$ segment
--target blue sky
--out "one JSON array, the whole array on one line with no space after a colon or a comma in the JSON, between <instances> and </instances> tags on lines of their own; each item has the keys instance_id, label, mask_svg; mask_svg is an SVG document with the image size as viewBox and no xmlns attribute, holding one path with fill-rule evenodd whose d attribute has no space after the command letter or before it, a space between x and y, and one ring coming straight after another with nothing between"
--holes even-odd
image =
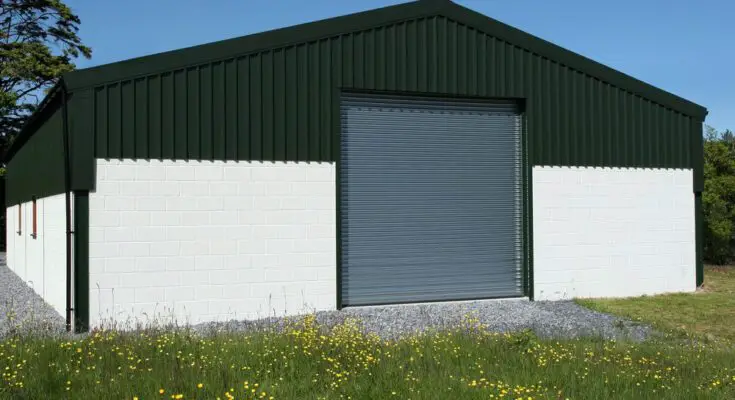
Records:
<instances>
[{"instance_id":1,"label":"blue sky","mask_svg":"<svg viewBox=\"0 0 735 400\"><path fill-rule=\"evenodd\" d=\"M727 0L627 0L605 1L571 0L457 0L458 3L614 68L706 107L710 110L706 123L720 130L728 129L735 130L735 43L732 22L735 15L735 2ZM82 19L80 34L85 43L93 48L93 59L77 61L81 68L244 35L398 3L394 0L131 0L123 1L67 0L68 4Z\"/></svg>"}]
</instances>

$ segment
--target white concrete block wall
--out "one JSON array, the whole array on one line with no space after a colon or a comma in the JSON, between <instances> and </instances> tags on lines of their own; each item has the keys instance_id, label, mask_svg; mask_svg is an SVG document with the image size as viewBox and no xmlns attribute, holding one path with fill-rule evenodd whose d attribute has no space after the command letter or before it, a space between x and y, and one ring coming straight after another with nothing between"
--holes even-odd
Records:
<instances>
[{"instance_id":1,"label":"white concrete block wall","mask_svg":"<svg viewBox=\"0 0 735 400\"><path fill-rule=\"evenodd\" d=\"M6 264L12 271L22 279L25 279L25 238L19 237L19 215L18 213L19 205L6 207ZM25 219L21 215L20 222L24 227Z\"/></svg>"},{"instance_id":2,"label":"white concrete block wall","mask_svg":"<svg viewBox=\"0 0 735 400\"><path fill-rule=\"evenodd\" d=\"M336 308L336 234L335 165L328 163L240 162L109 160L99 159L97 163L97 184L95 192L90 193L90 321L93 326L114 321L121 324L143 322L152 319L165 323L171 316L179 322L221 321L234 318L245 319L332 309Z\"/></svg>"},{"instance_id":3,"label":"white concrete block wall","mask_svg":"<svg viewBox=\"0 0 735 400\"><path fill-rule=\"evenodd\" d=\"M670 292L689 292L695 290L695 240L694 199L691 170L557 167L533 167L534 297L538 300L553 300L577 297L619 297Z\"/></svg>"},{"instance_id":4,"label":"white concrete block wall","mask_svg":"<svg viewBox=\"0 0 735 400\"><path fill-rule=\"evenodd\" d=\"M66 311L66 275L65 194L36 199L37 217L37 237L32 237L32 224L33 212L32 201L6 208L7 227L6 232L7 254L7 265L53 308L63 316ZM21 211L20 220L20 228L18 210L19 206Z\"/></svg>"}]
</instances>

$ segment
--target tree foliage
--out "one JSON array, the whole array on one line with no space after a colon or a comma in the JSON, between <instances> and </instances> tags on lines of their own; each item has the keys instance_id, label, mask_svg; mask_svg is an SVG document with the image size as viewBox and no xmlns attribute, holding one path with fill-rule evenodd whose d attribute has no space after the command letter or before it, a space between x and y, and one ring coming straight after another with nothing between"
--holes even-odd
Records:
<instances>
[{"instance_id":1,"label":"tree foliage","mask_svg":"<svg viewBox=\"0 0 735 400\"><path fill-rule=\"evenodd\" d=\"M733 259L733 253L735 233L735 136L731 131L719 132L707 126L704 147L705 164L704 169L705 185L702 197L705 227L704 256L707 261L718 264L725 264Z\"/></svg>"},{"instance_id":2,"label":"tree foliage","mask_svg":"<svg viewBox=\"0 0 735 400\"><path fill-rule=\"evenodd\" d=\"M75 68L73 60L81 56L89 58L92 50L83 44L77 33L81 20L60 0L0 0L0 137L3 147L19 130L29 115L34 111L44 94L56 81L60 75Z\"/></svg>"}]
</instances>

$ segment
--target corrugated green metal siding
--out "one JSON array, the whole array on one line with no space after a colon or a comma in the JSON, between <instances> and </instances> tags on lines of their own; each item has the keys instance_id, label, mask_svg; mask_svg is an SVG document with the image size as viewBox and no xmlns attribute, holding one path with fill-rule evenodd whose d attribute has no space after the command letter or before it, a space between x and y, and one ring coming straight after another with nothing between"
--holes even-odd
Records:
<instances>
[{"instance_id":1,"label":"corrugated green metal siding","mask_svg":"<svg viewBox=\"0 0 735 400\"><path fill-rule=\"evenodd\" d=\"M335 161L339 136L334 124L337 87L381 91L428 92L466 96L525 98L530 145L530 158L535 165L623 166L638 167L693 167L693 119L543 57L443 17L433 17L407 21L364 31L291 46L97 87L94 91L94 141L96 157L316 161Z\"/></svg>"},{"instance_id":2,"label":"corrugated green metal siding","mask_svg":"<svg viewBox=\"0 0 735 400\"><path fill-rule=\"evenodd\" d=\"M53 111L37 122L38 129L8 163L6 177L6 207L29 201L34 197L41 198L64 193L64 153L62 108L58 100L48 108Z\"/></svg>"}]
</instances>

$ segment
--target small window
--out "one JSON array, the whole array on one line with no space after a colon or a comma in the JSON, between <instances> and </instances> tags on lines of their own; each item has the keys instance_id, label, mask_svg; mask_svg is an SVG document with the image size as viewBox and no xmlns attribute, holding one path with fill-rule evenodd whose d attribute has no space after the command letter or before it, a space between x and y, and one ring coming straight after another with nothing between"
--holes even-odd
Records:
<instances>
[{"instance_id":1,"label":"small window","mask_svg":"<svg viewBox=\"0 0 735 400\"><path fill-rule=\"evenodd\" d=\"M22 231L22 204L19 204L18 207L18 227L17 234L20 235L21 235Z\"/></svg>"},{"instance_id":2,"label":"small window","mask_svg":"<svg viewBox=\"0 0 735 400\"><path fill-rule=\"evenodd\" d=\"M35 239L37 236L37 202L35 197L33 197L32 202L32 231L31 236Z\"/></svg>"}]
</instances>

